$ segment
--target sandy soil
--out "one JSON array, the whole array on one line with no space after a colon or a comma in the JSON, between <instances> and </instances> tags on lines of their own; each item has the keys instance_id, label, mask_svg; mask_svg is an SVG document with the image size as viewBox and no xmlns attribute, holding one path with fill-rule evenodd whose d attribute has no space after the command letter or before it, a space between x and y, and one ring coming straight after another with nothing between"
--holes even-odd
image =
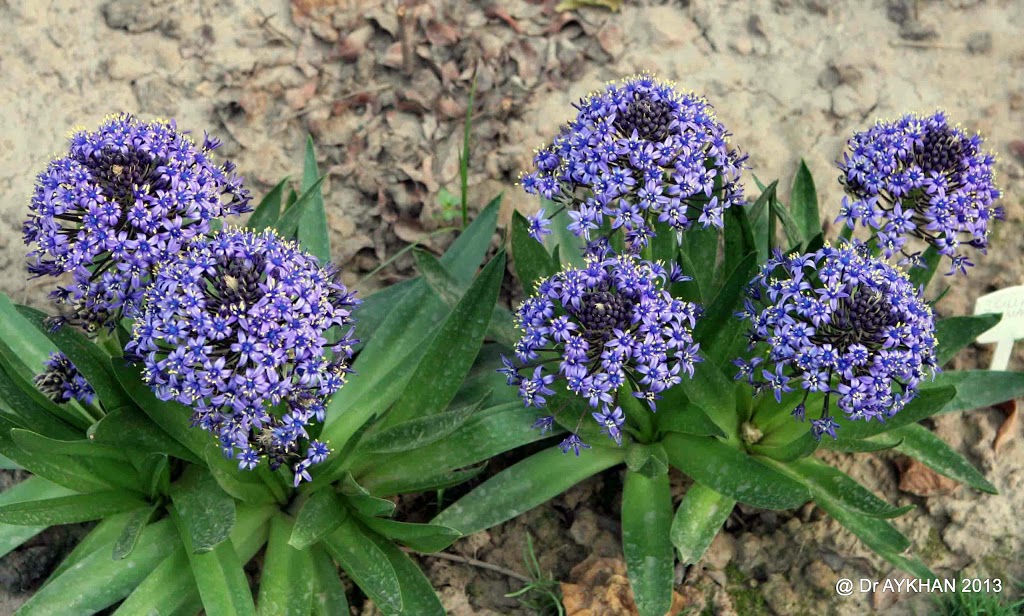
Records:
<instances>
[{"instance_id":1,"label":"sandy soil","mask_svg":"<svg viewBox=\"0 0 1024 616\"><path fill-rule=\"evenodd\" d=\"M176 0L0 0L0 68L5 94L0 102L0 289L20 301L43 306L50 281L25 281L20 228L34 175L63 144L66 131L117 111L176 118L181 128L217 133L258 196L285 175L297 176L303 137L312 132L329 178L325 188L336 260L346 266L351 283L404 245L448 224L436 197L441 188L457 189L458 152L469 82L477 74L470 190L475 204L505 189L508 208L533 211L534 202L511 185L536 148L571 114L571 102L611 79L645 68L709 97L761 179L780 178L786 187L801 155L814 173L828 218L834 217L840 193L833 163L848 135L881 117L941 107L967 128L982 131L996 153L1009 221L996 228L993 253L955 286L939 308L944 315L969 313L978 295L1020 282L1024 192L1024 13L1018 0L881 1L755 0L740 2L630 0L619 14L593 8L558 14L552 0L510 0L487 5L442 1L411 3L401 12L394 0L302 0L267 2ZM687 572L681 589L688 598L713 597L713 613L850 614L887 606L895 597L836 597L831 587L838 577L880 577L891 572L846 532L813 511L779 515L739 509L702 567ZM1018 432L996 455L990 445L1003 414L990 410L936 421L936 431L978 463L1003 494L986 497L961 486L949 494L921 498L897 490L898 468L890 458L866 456L838 464L892 500L919 506L896 523L940 571L1023 577L1022 563L1011 556L1023 550L1024 452ZM591 555L617 557L615 503L602 488L619 480L610 473L518 521L461 541L454 550L520 571L525 530L536 536L541 563L559 579L569 580L571 568ZM517 583L467 567L426 560L453 614L510 614L521 608L501 596ZM401 258L379 284L407 275L412 263ZM928 597L901 597L895 610L923 609ZM965 366L986 365L988 350L976 350L960 362Z\"/></svg>"}]
</instances>

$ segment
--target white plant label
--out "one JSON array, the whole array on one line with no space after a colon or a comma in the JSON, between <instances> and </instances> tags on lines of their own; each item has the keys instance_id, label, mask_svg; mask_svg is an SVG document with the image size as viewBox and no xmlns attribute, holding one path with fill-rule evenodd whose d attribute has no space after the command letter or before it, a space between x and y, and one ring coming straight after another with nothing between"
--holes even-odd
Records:
<instances>
[{"instance_id":1,"label":"white plant label","mask_svg":"<svg viewBox=\"0 0 1024 616\"><path fill-rule=\"evenodd\" d=\"M989 370L1006 370L1012 353L1014 342L1024 337L1024 286L1016 286L999 290L981 297L976 302L974 314L999 313L1003 315L1000 322L977 338L979 344L996 344Z\"/></svg>"}]
</instances>

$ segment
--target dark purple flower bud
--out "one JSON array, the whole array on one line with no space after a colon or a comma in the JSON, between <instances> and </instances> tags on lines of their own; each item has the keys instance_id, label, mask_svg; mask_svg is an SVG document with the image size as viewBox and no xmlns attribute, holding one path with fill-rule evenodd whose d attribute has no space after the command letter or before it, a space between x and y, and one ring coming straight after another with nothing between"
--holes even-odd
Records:
<instances>
[{"instance_id":1,"label":"dark purple flower bud","mask_svg":"<svg viewBox=\"0 0 1024 616\"><path fill-rule=\"evenodd\" d=\"M91 386L67 357L62 352L53 352L44 364L44 372L34 377L34 383L41 393L57 404L62 404L74 399L86 404L92 403L95 397L95 392Z\"/></svg>"},{"instance_id":2,"label":"dark purple flower bud","mask_svg":"<svg viewBox=\"0 0 1024 616\"><path fill-rule=\"evenodd\" d=\"M176 258L161 266L147 292L126 353L143 358L144 378L160 399L177 401L194 409L193 424L218 435L224 452L237 458L241 468L253 468L261 458L268 458L272 468L291 463L298 480L308 477L307 468L324 460L330 452L326 445L310 439L306 427L324 420L326 402L346 381L355 340L351 338L352 311L359 303L329 267L321 267L316 258L269 231L259 233L230 228L208 237L195 238Z\"/></svg>"},{"instance_id":3,"label":"dark purple flower bud","mask_svg":"<svg viewBox=\"0 0 1024 616\"><path fill-rule=\"evenodd\" d=\"M580 101L576 118L564 126L551 144L538 152L534 160L536 170L520 178L525 192L543 196L567 208L572 219L571 232L587 238L608 219L613 230L622 228L631 247L645 246L657 221L680 233L698 221L703 227L723 225L723 212L733 205L745 205L740 177L747 157L728 145L729 132L716 119L711 105L699 95L679 92L673 84L642 73L608 85L606 89ZM540 235L542 223L538 220L530 221Z\"/></svg>"},{"instance_id":4,"label":"dark purple flower bud","mask_svg":"<svg viewBox=\"0 0 1024 616\"><path fill-rule=\"evenodd\" d=\"M661 392L680 382L684 373L692 378L695 362L700 361L691 333L701 309L695 304L675 299L665 290L668 274L662 267L629 254L618 256L604 250L588 253L584 269L567 269L540 283L536 295L521 303L515 317L524 334L515 347L515 359L503 358L503 367L499 371L507 376L508 384L519 387L520 396L528 406L545 407L556 381L598 410L592 416L612 439L620 443L624 416L618 403L619 391L628 382L633 384L634 395L647 402L654 411ZM543 429L551 426L553 416L534 424Z\"/></svg>"},{"instance_id":5,"label":"dark purple flower bud","mask_svg":"<svg viewBox=\"0 0 1024 616\"><path fill-rule=\"evenodd\" d=\"M990 232L989 221L1003 219L1002 208L995 205L1001 194L994 184L994 155L981 149L983 141L979 135L969 136L958 127L950 126L943 112L927 116L908 114L892 122L880 122L869 130L855 134L849 141L839 165L842 174L839 179L847 192L838 221L844 221L852 230L858 222L872 230L872 243L880 247L887 258L900 252L909 264L919 262L918 253L905 250L907 238L916 238L930 244L953 261L949 275L974 265L961 250L971 247L985 253Z\"/></svg>"},{"instance_id":6,"label":"dark purple flower bud","mask_svg":"<svg viewBox=\"0 0 1024 616\"><path fill-rule=\"evenodd\" d=\"M935 329L933 312L903 272L876 258L863 256L855 245L845 245L838 248L827 245L813 254L773 255L750 284L742 317L749 320L752 357L734 361L741 371L735 376L752 382L756 393L771 389L777 401L798 383L805 392L804 402L811 393L825 393L819 433L835 433L828 416L832 399L850 420L884 420L893 415L915 396L921 380L937 372ZM796 419L804 420L805 402L791 412ZM753 367L762 364L760 373Z\"/></svg>"},{"instance_id":7,"label":"dark purple flower bud","mask_svg":"<svg viewBox=\"0 0 1024 616\"><path fill-rule=\"evenodd\" d=\"M81 130L71 135L69 154L51 161L46 170L39 174L30 205L30 216L23 226L25 242L32 247L28 269L33 276L70 274L74 284L58 288L51 297L68 307L67 320L92 332L103 326L113 328L122 316L135 316L144 290L157 263L180 250L190 238L208 233L212 220L249 211L250 194L227 166L214 166L208 153L218 144L209 138L199 148L188 135L177 131L174 121L144 122L126 113L110 117L94 132Z\"/></svg>"}]
</instances>

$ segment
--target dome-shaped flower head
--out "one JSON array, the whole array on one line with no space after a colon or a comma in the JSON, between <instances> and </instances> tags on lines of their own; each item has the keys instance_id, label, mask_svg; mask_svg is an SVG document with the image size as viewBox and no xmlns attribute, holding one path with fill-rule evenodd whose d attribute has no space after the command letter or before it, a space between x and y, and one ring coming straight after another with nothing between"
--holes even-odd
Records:
<instances>
[{"instance_id":1,"label":"dome-shaped flower head","mask_svg":"<svg viewBox=\"0 0 1024 616\"><path fill-rule=\"evenodd\" d=\"M34 383L41 393L57 404L62 404L73 399L89 405L94 400L95 392L91 386L64 353L58 352L53 352L44 364L44 372L35 376Z\"/></svg>"},{"instance_id":2,"label":"dome-shaped flower head","mask_svg":"<svg viewBox=\"0 0 1024 616\"><path fill-rule=\"evenodd\" d=\"M915 396L920 380L937 371L933 313L904 273L878 258L868 257L863 245L826 246L814 253L783 256L777 250L749 285L742 317L751 321L750 349L758 352L751 358L733 362L741 368L737 378L746 378L758 391L771 390L778 401L784 392L804 389L804 403L812 392L824 394L824 407L820 419L812 420L812 432L817 439L825 432L835 437L836 424L828 406L832 398L850 420L885 420L901 410ZM806 409L802 402L793 413L801 421Z\"/></svg>"},{"instance_id":3,"label":"dome-shaped flower head","mask_svg":"<svg viewBox=\"0 0 1024 616\"><path fill-rule=\"evenodd\" d=\"M567 390L585 398L594 409L593 417L616 442L620 442L624 415L619 403L619 390L628 383L635 397L647 401L653 411L660 392L680 382L682 372L692 376L698 349L690 334L701 309L695 304L675 299L664 289L668 276L663 267L628 254L619 256L603 251L587 253L585 269L567 269L538 284L536 294L523 302L515 316L523 334L515 348L515 359L503 358L509 386L517 386L526 406L545 407L555 381L564 381ZM563 443L564 450L586 447L574 434ZM536 424L545 429L552 425L556 411Z\"/></svg>"},{"instance_id":4,"label":"dome-shaped flower head","mask_svg":"<svg viewBox=\"0 0 1024 616\"><path fill-rule=\"evenodd\" d=\"M360 302L339 282L337 273L318 264L316 258L268 230L260 233L230 228L207 237L195 238L179 256L158 268L152 285L147 291L126 352L144 361L143 377L160 399L177 401L193 408L193 424L218 435L225 455L235 454L241 468L254 468L266 456L273 470L283 463L293 463L296 484L309 477L308 467L325 459L328 451L325 444L309 440L307 425L324 420L326 400L345 383L353 348L351 311Z\"/></svg>"},{"instance_id":5,"label":"dome-shaped flower head","mask_svg":"<svg viewBox=\"0 0 1024 616\"><path fill-rule=\"evenodd\" d=\"M914 266L920 262L919 252L909 252L905 246L909 237L920 238L951 259L950 274L972 265L966 247L986 252L991 220L1004 218L1003 208L993 205L1001 195L994 182L994 155L981 149L983 141L979 135L968 136L960 128L949 125L945 114L938 112L930 116L906 115L893 122L879 122L869 130L855 134L849 141L839 166L842 172L840 179L848 196L844 199L840 217L852 230L858 221L872 230L874 240L888 258L899 252Z\"/></svg>"},{"instance_id":6,"label":"dome-shaped flower head","mask_svg":"<svg viewBox=\"0 0 1024 616\"><path fill-rule=\"evenodd\" d=\"M567 208L573 222L569 228L578 236L587 237L608 219L612 229L624 228L630 247L643 246L652 232L654 222L660 221L681 234L695 222L722 227L724 209L745 203L739 177L747 157L728 145L729 132L716 119L711 105L699 95L678 92L673 85L643 73L609 85L603 92L593 94L579 102L577 117L564 126L552 143L538 152L533 160L536 170L521 177L521 184L528 193L538 194ZM543 210L531 220L531 231L536 239L549 232L539 221L546 215Z\"/></svg>"},{"instance_id":7,"label":"dome-shaped flower head","mask_svg":"<svg viewBox=\"0 0 1024 616\"><path fill-rule=\"evenodd\" d=\"M188 135L178 132L173 121L144 122L128 114L109 117L95 132L83 130L71 134L69 153L52 161L38 177L24 229L25 242L31 246L29 272L36 276L72 274L73 284L58 288L51 296L70 307L68 320L91 331L103 326L114 327L122 315L133 317L154 264L178 251L190 238L210 232L210 220L249 211L250 196L229 161L219 166L212 161L211 153L220 143L208 135L199 146Z\"/></svg>"}]
</instances>

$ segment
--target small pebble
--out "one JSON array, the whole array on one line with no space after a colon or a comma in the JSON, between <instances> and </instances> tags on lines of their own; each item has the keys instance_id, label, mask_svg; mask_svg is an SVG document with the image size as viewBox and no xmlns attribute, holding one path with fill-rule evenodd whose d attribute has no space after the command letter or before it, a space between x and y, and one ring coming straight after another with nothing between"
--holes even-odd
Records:
<instances>
[{"instance_id":1,"label":"small pebble","mask_svg":"<svg viewBox=\"0 0 1024 616\"><path fill-rule=\"evenodd\" d=\"M973 54L985 54L992 50L992 37L991 32L985 31L973 32L967 39L966 46L968 51Z\"/></svg>"}]
</instances>

